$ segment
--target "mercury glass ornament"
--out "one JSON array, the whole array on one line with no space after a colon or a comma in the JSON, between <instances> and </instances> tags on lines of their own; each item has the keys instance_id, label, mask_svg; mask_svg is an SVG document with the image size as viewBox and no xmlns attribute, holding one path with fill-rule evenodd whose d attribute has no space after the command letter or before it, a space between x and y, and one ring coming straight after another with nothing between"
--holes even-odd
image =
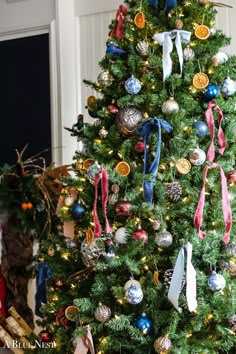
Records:
<instances>
[{"instance_id":1,"label":"mercury glass ornament","mask_svg":"<svg viewBox=\"0 0 236 354\"><path fill-rule=\"evenodd\" d=\"M94 315L97 320L98 321L103 323L109 321L109 320L111 316L111 309L107 306L104 305L100 303L98 307L96 309L94 313Z\"/></svg>"},{"instance_id":2,"label":"mercury glass ornament","mask_svg":"<svg viewBox=\"0 0 236 354\"><path fill-rule=\"evenodd\" d=\"M142 301L143 297L143 293L141 288L134 285L132 285L126 290L125 294L126 298L129 303L134 305L138 304Z\"/></svg>"},{"instance_id":3,"label":"mercury glass ornament","mask_svg":"<svg viewBox=\"0 0 236 354\"><path fill-rule=\"evenodd\" d=\"M219 274L214 271L213 271L211 275L208 279L208 284L211 290L215 292L218 291L223 290L226 284L225 278L220 274Z\"/></svg>"},{"instance_id":4,"label":"mercury glass ornament","mask_svg":"<svg viewBox=\"0 0 236 354\"><path fill-rule=\"evenodd\" d=\"M196 148L192 150L191 154L189 159L192 164L192 165L197 166L201 165L205 162L206 158L206 154L205 153L202 149L198 148Z\"/></svg>"},{"instance_id":5,"label":"mercury glass ornament","mask_svg":"<svg viewBox=\"0 0 236 354\"><path fill-rule=\"evenodd\" d=\"M236 81L235 81L228 77L228 78L225 79L222 84L221 89L222 93L226 96L228 97L233 95L236 91Z\"/></svg>"},{"instance_id":6,"label":"mercury glass ornament","mask_svg":"<svg viewBox=\"0 0 236 354\"><path fill-rule=\"evenodd\" d=\"M160 353L166 354L171 350L172 346L173 346L171 340L167 337L169 336L164 336L157 338L154 343L154 348L157 353L162 354Z\"/></svg>"},{"instance_id":7,"label":"mercury glass ornament","mask_svg":"<svg viewBox=\"0 0 236 354\"><path fill-rule=\"evenodd\" d=\"M106 86L110 86L112 83L113 79L109 73L110 72L104 71L103 71L98 75L97 80L100 85Z\"/></svg>"},{"instance_id":8,"label":"mercury glass ornament","mask_svg":"<svg viewBox=\"0 0 236 354\"><path fill-rule=\"evenodd\" d=\"M104 128L101 128L99 132L99 136L101 139L105 139L108 135L108 131Z\"/></svg>"},{"instance_id":9,"label":"mercury glass ornament","mask_svg":"<svg viewBox=\"0 0 236 354\"><path fill-rule=\"evenodd\" d=\"M119 244L126 244L127 242L128 235L127 231L125 227L121 227L117 229L114 236L114 241L118 243Z\"/></svg>"},{"instance_id":10,"label":"mercury glass ornament","mask_svg":"<svg viewBox=\"0 0 236 354\"><path fill-rule=\"evenodd\" d=\"M183 54L183 56L185 61L190 61L194 59L195 55L194 51L193 50L193 49L188 46L184 49Z\"/></svg>"},{"instance_id":11,"label":"mercury glass ornament","mask_svg":"<svg viewBox=\"0 0 236 354\"><path fill-rule=\"evenodd\" d=\"M155 239L156 244L160 247L163 248L167 248L171 245L173 241L173 237L171 233L165 230L162 231L156 234Z\"/></svg>"},{"instance_id":12,"label":"mercury glass ornament","mask_svg":"<svg viewBox=\"0 0 236 354\"><path fill-rule=\"evenodd\" d=\"M86 267L95 266L97 263L101 255L104 254L105 250L105 246L103 241L100 239L93 239L95 240L91 243L89 243L85 240L84 239L81 243L81 252L82 260L84 264Z\"/></svg>"},{"instance_id":13,"label":"mercury glass ornament","mask_svg":"<svg viewBox=\"0 0 236 354\"><path fill-rule=\"evenodd\" d=\"M139 53L140 54L144 56L148 56L150 52L149 43L146 41L141 41L137 43L136 48Z\"/></svg>"},{"instance_id":14,"label":"mercury glass ornament","mask_svg":"<svg viewBox=\"0 0 236 354\"><path fill-rule=\"evenodd\" d=\"M139 109L134 106L129 106L131 107L124 108L119 111L116 115L115 120L115 124L121 134L126 137L132 137L136 136L136 129L141 122L144 118L143 114L142 113Z\"/></svg>"},{"instance_id":15,"label":"mercury glass ornament","mask_svg":"<svg viewBox=\"0 0 236 354\"><path fill-rule=\"evenodd\" d=\"M162 108L162 113L166 115L170 115L175 114L179 111L179 106L177 102L175 101L173 97L170 97L168 100L163 103Z\"/></svg>"}]
</instances>

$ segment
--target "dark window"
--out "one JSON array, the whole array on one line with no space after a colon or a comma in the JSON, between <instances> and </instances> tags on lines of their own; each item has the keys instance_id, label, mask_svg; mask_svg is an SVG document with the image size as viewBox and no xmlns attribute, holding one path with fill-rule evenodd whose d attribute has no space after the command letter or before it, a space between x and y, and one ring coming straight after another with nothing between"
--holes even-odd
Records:
<instances>
[{"instance_id":1,"label":"dark window","mask_svg":"<svg viewBox=\"0 0 236 354\"><path fill-rule=\"evenodd\" d=\"M0 166L5 163L14 164L16 160L16 156L15 149L21 151L26 144L29 144L24 156L24 160L49 148L49 151L42 153L48 164L51 160L51 130L50 107L49 68L49 38L48 34L40 35L0 42L0 133Z\"/></svg>"}]
</instances>

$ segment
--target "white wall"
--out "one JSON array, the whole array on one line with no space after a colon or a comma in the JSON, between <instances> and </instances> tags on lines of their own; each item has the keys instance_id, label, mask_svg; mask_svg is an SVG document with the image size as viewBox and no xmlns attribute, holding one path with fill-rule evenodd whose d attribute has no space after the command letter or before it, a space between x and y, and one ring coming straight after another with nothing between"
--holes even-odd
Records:
<instances>
[{"instance_id":1,"label":"white wall","mask_svg":"<svg viewBox=\"0 0 236 354\"><path fill-rule=\"evenodd\" d=\"M216 21L216 28L221 29L222 29L227 36L231 37L231 45L223 49L228 54L232 54L236 55L236 35L235 31L236 15L236 4L235 0L223 0L223 3L226 4L233 6L233 8L221 7L217 7L218 15Z\"/></svg>"}]
</instances>

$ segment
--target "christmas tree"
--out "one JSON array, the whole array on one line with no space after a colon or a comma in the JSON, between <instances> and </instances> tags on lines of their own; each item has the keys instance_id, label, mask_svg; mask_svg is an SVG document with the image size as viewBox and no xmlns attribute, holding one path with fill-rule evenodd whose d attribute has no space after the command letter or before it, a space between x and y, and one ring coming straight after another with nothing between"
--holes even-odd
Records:
<instances>
[{"instance_id":1,"label":"christmas tree","mask_svg":"<svg viewBox=\"0 0 236 354\"><path fill-rule=\"evenodd\" d=\"M235 209L235 152L236 57L227 55L222 49L230 43L230 39L220 30L215 27L216 7L225 5L204 0L127 0L119 9L109 28L106 53L100 62L101 71L96 81L84 81L97 95L88 97L87 104L89 115L96 119L94 124L83 124L83 116L78 116L78 122L69 130L84 146L76 152L73 161L74 177L66 177L58 208L58 214L64 222L66 236L64 240L54 235L42 244L39 260L51 266L53 276L48 288L48 303L42 306L44 331L41 340L54 340L55 347L44 352L113 354L170 353L236 353L236 305L235 301L236 251L235 227L232 216Z\"/></svg>"}]
</instances>

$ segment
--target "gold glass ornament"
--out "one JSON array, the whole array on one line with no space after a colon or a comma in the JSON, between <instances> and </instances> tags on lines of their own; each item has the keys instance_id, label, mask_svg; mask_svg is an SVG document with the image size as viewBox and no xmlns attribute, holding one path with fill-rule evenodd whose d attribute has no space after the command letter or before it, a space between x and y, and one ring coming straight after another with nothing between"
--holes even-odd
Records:
<instances>
[{"instance_id":1,"label":"gold glass ornament","mask_svg":"<svg viewBox=\"0 0 236 354\"><path fill-rule=\"evenodd\" d=\"M160 354L163 353L167 354L171 349L172 347L173 346L171 340L167 337L169 336L164 336L156 339L154 343L154 348L156 352Z\"/></svg>"}]
</instances>

